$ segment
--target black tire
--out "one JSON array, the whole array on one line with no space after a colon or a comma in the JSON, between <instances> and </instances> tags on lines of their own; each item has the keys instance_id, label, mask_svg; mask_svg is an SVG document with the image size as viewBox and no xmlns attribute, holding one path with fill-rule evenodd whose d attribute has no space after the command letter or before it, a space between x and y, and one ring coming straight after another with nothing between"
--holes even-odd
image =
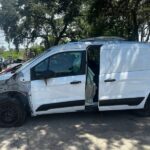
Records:
<instances>
[{"instance_id":1,"label":"black tire","mask_svg":"<svg viewBox=\"0 0 150 150\"><path fill-rule=\"evenodd\" d=\"M145 104L145 105L144 109L134 111L135 114L142 117L150 117L150 101L147 100Z\"/></svg>"},{"instance_id":2,"label":"black tire","mask_svg":"<svg viewBox=\"0 0 150 150\"><path fill-rule=\"evenodd\" d=\"M21 126L24 122L26 118L26 112L22 104L15 99L13 98L14 99L6 98L8 99L0 100L0 127L16 127Z\"/></svg>"}]
</instances>

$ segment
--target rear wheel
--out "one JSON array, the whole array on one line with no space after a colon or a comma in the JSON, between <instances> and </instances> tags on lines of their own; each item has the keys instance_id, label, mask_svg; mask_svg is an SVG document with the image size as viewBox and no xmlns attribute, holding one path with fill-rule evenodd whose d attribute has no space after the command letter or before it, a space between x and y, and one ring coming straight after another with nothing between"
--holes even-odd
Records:
<instances>
[{"instance_id":1,"label":"rear wheel","mask_svg":"<svg viewBox=\"0 0 150 150\"><path fill-rule=\"evenodd\" d=\"M0 126L3 127L13 127L20 126L24 123L26 116L26 112L22 105L18 102L16 101L18 100L12 100L6 99L8 100L2 100L0 103Z\"/></svg>"},{"instance_id":2,"label":"rear wheel","mask_svg":"<svg viewBox=\"0 0 150 150\"><path fill-rule=\"evenodd\" d=\"M149 117L150 115L150 101L148 99L147 102L146 101L144 109L140 110L136 110L135 113L140 116L147 117Z\"/></svg>"}]
</instances>

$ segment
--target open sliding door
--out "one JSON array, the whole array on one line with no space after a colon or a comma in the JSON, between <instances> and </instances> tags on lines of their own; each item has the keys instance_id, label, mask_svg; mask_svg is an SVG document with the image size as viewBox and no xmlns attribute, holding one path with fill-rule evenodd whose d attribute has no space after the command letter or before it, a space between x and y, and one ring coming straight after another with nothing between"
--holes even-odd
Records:
<instances>
[{"instance_id":1,"label":"open sliding door","mask_svg":"<svg viewBox=\"0 0 150 150\"><path fill-rule=\"evenodd\" d=\"M87 61L86 78L86 100L85 105L88 107L92 106L96 106L98 109L97 105L98 107L98 95L99 81L100 65L100 51L101 45L90 45L87 49L87 53L86 57Z\"/></svg>"}]
</instances>

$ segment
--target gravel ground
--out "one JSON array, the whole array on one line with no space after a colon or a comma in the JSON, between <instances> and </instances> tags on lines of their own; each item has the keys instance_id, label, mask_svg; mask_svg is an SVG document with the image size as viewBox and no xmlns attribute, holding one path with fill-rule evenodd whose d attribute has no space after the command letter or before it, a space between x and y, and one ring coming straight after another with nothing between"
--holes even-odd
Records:
<instances>
[{"instance_id":1,"label":"gravel ground","mask_svg":"<svg viewBox=\"0 0 150 150\"><path fill-rule=\"evenodd\" d=\"M7 128L9 129L0 128L0 150L17 150L15 149L24 150L45 150L49 149L54 150L109 150L113 149L124 150L150 150L150 118L137 117L133 115L128 112L107 112L103 113L77 113L61 114L57 114L32 118L29 118L23 126L18 128Z\"/></svg>"}]
</instances>

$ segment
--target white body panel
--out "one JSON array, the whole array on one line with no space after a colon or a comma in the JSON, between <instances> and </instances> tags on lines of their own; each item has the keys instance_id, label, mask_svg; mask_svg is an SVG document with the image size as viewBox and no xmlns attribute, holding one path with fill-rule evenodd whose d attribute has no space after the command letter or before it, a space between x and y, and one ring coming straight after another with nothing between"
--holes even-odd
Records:
<instances>
[{"instance_id":1,"label":"white body panel","mask_svg":"<svg viewBox=\"0 0 150 150\"><path fill-rule=\"evenodd\" d=\"M99 106L100 111L101 110L113 110L134 109L139 109L144 108L144 105L147 97L150 92L150 51L149 47L145 47L141 45L134 44L132 45L127 45L129 44L124 45L120 44L121 45L111 45L107 47L104 46L102 49L102 53L100 54L103 54L103 51L109 51L109 55L107 61L105 61L105 65L103 61L101 61L101 64L102 72L100 70L99 81L99 102L103 101L122 99L134 98L143 97L144 100L138 105L133 106L129 105L121 105ZM109 79L115 79L115 81L113 82L106 82L104 81ZM101 60L103 60L104 55L101 55Z\"/></svg>"},{"instance_id":2,"label":"white body panel","mask_svg":"<svg viewBox=\"0 0 150 150\"><path fill-rule=\"evenodd\" d=\"M78 76L65 77L57 78L53 78L46 80L48 81L40 80L36 80L31 82L31 100L33 108L34 114L41 114L41 112L36 112L37 108L42 105L47 104L51 104L56 103L76 101L81 100L85 100L85 75L82 75ZM55 112L60 109L53 109L51 110L43 111L43 113ZM69 83L73 82L74 81L81 81L81 84L74 85ZM84 110L84 105L82 106L76 107L73 109L79 110L79 108L82 110ZM66 108L66 110L70 111L70 109L74 111L76 111L71 108Z\"/></svg>"},{"instance_id":3,"label":"white body panel","mask_svg":"<svg viewBox=\"0 0 150 150\"><path fill-rule=\"evenodd\" d=\"M133 72L115 73L103 75L100 75L100 90L99 88L100 97L101 101L103 99L114 99L125 98L140 97L145 96L150 90L150 78L149 80L150 75L150 71L144 72L146 71L136 71L138 72ZM104 80L111 78L109 79L114 78L117 80L115 82L105 83Z\"/></svg>"}]
</instances>

